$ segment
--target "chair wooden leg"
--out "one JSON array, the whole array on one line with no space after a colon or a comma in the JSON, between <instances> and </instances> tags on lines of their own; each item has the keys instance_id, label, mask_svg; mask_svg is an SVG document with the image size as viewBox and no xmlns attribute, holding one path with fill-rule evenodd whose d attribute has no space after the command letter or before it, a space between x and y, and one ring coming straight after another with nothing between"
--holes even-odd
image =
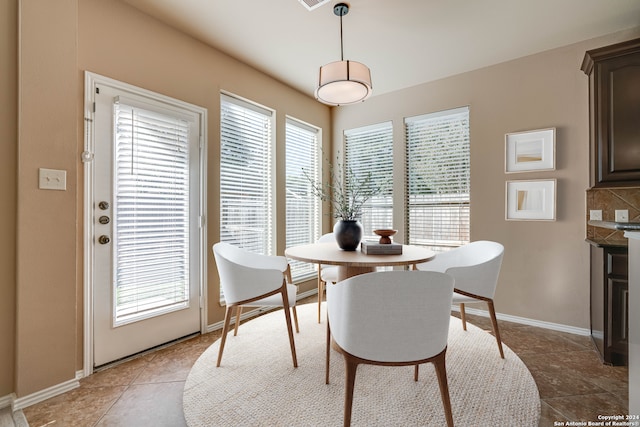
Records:
<instances>
[{"instance_id":1,"label":"chair wooden leg","mask_svg":"<svg viewBox=\"0 0 640 427\"><path fill-rule=\"evenodd\" d=\"M344 412L344 427L349 427L351 423L353 397L356 374L358 363L348 357L345 357L345 389Z\"/></svg>"},{"instance_id":2,"label":"chair wooden leg","mask_svg":"<svg viewBox=\"0 0 640 427\"><path fill-rule=\"evenodd\" d=\"M295 305L293 308L292 306L292 310L294 321L296 332L297 333L299 333L299 328L297 312Z\"/></svg>"},{"instance_id":3,"label":"chair wooden leg","mask_svg":"<svg viewBox=\"0 0 640 427\"><path fill-rule=\"evenodd\" d=\"M491 319L493 331L496 338L499 350L500 355L504 360L504 354L500 335L496 316L493 301L487 301L487 303Z\"/></svg>"},{"instance_id":4,"label":"chair wooden leg","mask_svg":"<svg viewBox=\"0 0 640 427\"><path fill-rule=\"evenodd\" d=\"M444 350L440 355L436 356L436 357L433 361L435 368L437 376L446 419L448 427L453 427L453 421L447 377L446 373L445 354Z\"/></svg>"},{"instance_id":5,"label":"chair wooden leg","mask_svg":"<svg viewBox=\"0 0 640 427\"><path fill-rule=\"evenodd\" d=\"M242 312L242 306L238 306L236 310L235 320L234 335L235 336L237 336L238 331L240 323L240 320Z\"/></svg>"},{"instance_id":6,"label":"chair wooden leg","mask_svg":"<svg viewBox=\"0 0 640 427\"><path fill-rule=\"evenodd\" d=\"M462 323L464 332L465 331L467 330L466 322L466 318L465 307L464 303L460 303L460 305L459 303L461 319Z\"/></svg>"},{"instance_id":7,"label":"chair wooden leg","mask_svg":"<svg viewBox=\"0 0 640 427\"><path fill-rule=\"evenodd\" d=\"M227 334L229 327L232 314L233 306L226 306L225 316L219 351L216 367L220 366Z\"/></svg>"},{"instance_id":8,"label":"chair wooden leg","mask_svg":"<svg viewBox=\"0 0 640 427\"><path fill-rule=\"evenodd\" d=\"M283 285L281 293L283 300L283 310L285 317L288 332L291 351L293 361L293 365L296 369L298 366L294 338L291 318L287 292L286 283L283 282Z\"/></svg>"},{"instance_id":9,"label":"chair wooden leg","mask_svg":"<svg viewBox=\"0 0 640 427\"><path fill-rule=\"evenodd\" d=\"M330 326L328 318L327 319L327 323L326 342L326 346L325 369L325 384L329 384L329 380L330 360L330 347L331 337Z\"/></svg>"},{"instance_id":10,"label":"chair wooden leg","mask_svg":"<svg viewBox=\"0 0 640 427\"><path fill-rule=\"evenodd\" d=\"M317 312L318 318L318 323L321 323L321 306L323 294L323 282L320 275L320 264L318 267L318 282L317 286L318 290L318 314Z\"/></svg>"}]
</instances>

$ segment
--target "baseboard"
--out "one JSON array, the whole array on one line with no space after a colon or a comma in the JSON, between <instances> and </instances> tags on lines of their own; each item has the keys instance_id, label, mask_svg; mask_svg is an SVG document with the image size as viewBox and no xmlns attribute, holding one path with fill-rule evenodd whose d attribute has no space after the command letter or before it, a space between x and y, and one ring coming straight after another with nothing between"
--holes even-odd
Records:
<instances>
[{"instance_id":1,"label":"baseboard","mask_svg":"<svg viewBox=\"0 0 640 427\"><path fill-rule=\"evenodd\" d=\"M22 397L13 399L11 404L14 412L30 406L56 396L72 390L79 387L79 382L78 373L76 373L76 378L50 387L32 394Z\"/></svg>"},{"instance_id":2,"label":"baseboard","mask_svg":"<svg viewBox=\"0 0 640 427\"><path fill-rule=\"evenodd\" d=\"M14 401L16 397L14 393L4 396L0 397L0 409L11 406L12 402Z\"/></svg>"},{"instance_id":3,"label":"baseboard","mask_svg":"<svg viewBox=\"0 0 640 427\"><path fill-rule=\"evenodd\" d=\"M496 318L500 320L536 327L584 336L590 336L590 329L581 328L560 324L532 319L522 317L496 313ZM489 317L488 311L479 309L470 308L465 304L465 312L469 314L480 315L478 316ZM459 306L457 305L452 306L452 310L459 311Z\"/></svg>"}]
</instances>

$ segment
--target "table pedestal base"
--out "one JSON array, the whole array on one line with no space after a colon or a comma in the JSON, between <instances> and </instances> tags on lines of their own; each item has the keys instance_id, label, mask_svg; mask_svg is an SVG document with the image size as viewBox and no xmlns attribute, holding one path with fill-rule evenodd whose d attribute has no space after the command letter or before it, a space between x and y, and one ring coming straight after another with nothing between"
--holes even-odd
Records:
<instances>
[{"instance_id":1,"label":"table pedestal base","mask_svg":"<svg viewBox=\"0 0 640 427\"><path fill-rule=\"evenodd\" d=\"M376 271L376 267L364 267L344 266L340 265L338 268L338 282L354 276L367 273L374 272Z\"/></svg>"}]
</instances>

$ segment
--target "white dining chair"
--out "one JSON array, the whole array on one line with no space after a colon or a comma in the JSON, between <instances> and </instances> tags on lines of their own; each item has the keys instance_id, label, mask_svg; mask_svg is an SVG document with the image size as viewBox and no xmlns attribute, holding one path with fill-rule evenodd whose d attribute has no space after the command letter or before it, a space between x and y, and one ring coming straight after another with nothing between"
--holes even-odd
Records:
<instances>
[{"instance_id":1,"label":"white dining chair","mask_svg":"<svg viewBox=\"0 0 640 427\"><path fill-rule=\"evenodd\" d=\"M414 366L414 381L418 381L418 366L424 363L434 363L448 427L453 426L453 422L446 371L445 359L454 281L450 275L436 272L404 271L368 273L352 277L337 283L327 285L327 302L328 312L326 370L326 382L329 382L330 343L333 348L344 356L345 366L344 426L350 426L356 372L359 364L366 364L386 366Z\"/></svg>"},{"instance_id":2,"label":"white dining chair","mask_svg":"<svg viewBox=\"0 0 640 427\"><path fill-rule=\"evenodd\" d=\"M243 306L276 307L283 307L288 333L294 367L297 367L297 362L290 310L293 312L296 330L299 331L296 307L297 286L290 284L291 280L289 266L286 258L281 256L267 256L246 251L224 242L220 242L213 245L213 250L220 279L220 284L224 294L226 306L224 323L216 367L220 366L227 335L234 306L236 310L234 335L236 336Z\"/></svg>"},{"instance_id":3,"label":"white dining chair","mask_svg":"<svg viewBox=\"0 0 640 427\"><path fill-rule=\"evenodd\" d=\"M318 287L318 323L321 323L321 306L324 290L327 282L332 283L336 283L338 279L338 267L336 266L320 264L318 267L317 289ZM317 243L335 242L335 237L333 233L326 233L317 240Z\"/></svg>"},{"instance_id":4,"label":"white dining chair","mask_svg":"<svg viewBox=\"0 0 640 427\"><path fill-rule=\"evenodd\" d=\"M466 330L465 304L483 302L487 304L493 331L498 345L500 356L504 359L504 354L493 301L503 258L504 248L502 244L491 241L476 241L446 252L438 253L434 259L428 262L415 265L417 269L423 271L436 271L449 274L455 278L455 286L453 300L453 304L459 304L463 329Z\"/></svg>"}]
</instances>

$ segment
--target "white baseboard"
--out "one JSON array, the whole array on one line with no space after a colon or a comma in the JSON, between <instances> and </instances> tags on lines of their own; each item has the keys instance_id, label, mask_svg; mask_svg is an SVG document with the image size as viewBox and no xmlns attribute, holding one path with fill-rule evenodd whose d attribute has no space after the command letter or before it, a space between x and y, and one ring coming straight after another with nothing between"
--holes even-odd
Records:
<instances>
[{"instance_id":1,"label":"white baseboard","mask_svg":"<svg viewBox=\"0 0 640 427\"><path fill-rule=\"evenodd\" d=\"M76 378L50 387L23 397L13 399L11 404L14 412L30 406L56 396L72 390L79 387L78 375L76 372Z\"/></svg>"},{"instance_id":2,"label":"white baseboard","mask_svg":"<svg viewBox=\"0 0 640 427\"><path fill-rule=\"evenodd\" d=\"M576 327L560 324L532 319L522 317L496 313L497 319L505 321L552 330L584 336L590 336L590 329ZM473 308L469 308L465 304L465 312L469 314L473 314L489 318L489 311ZM457 305L452 306L452 310L459 311L459 306Z\"/></svg>"},{"instance_id":3,"label":"white baseboard","mask_svg":"<svg viewBox=\"0 0 640 427\"><path fill-rule=\"evenodd\" d=\"M12 402L14 401L16 397L14 393L4 396L0 397L0 409L11 406Z\"/></svg>"}]
</instances>

